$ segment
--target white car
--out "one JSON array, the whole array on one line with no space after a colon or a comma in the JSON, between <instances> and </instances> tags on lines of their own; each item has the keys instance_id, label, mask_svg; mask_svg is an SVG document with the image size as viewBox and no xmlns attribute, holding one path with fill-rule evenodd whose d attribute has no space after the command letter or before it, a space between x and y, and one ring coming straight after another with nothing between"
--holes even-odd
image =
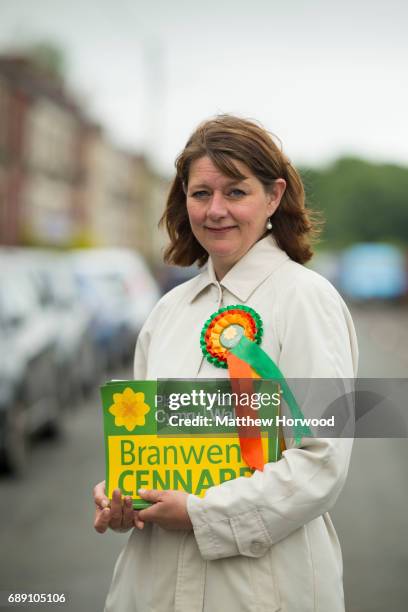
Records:
<instances>
[{"instance_id":1,"label":"white car","mask_svg":"<svg viewBox=\"0 0 408 612\"><path fill-rule=\"evenodd\" d=\"M112 336L112 341L115 346L110 349L120 357L125 358L133 355L135 341L144 322L161 295L159 288L143 258L136 252L131 250L118 248L106 249L78 249L71 253L76 277L80 285L84 299L88 302L90 306L98 310L103 320L118 328L116 341Z\"/></svg>"}]
</instances>

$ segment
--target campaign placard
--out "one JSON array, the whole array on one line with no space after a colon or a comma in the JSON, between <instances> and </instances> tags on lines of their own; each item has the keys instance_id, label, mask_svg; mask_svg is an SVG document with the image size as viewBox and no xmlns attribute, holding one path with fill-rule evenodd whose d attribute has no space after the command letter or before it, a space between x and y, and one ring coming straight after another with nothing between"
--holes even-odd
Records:
<instances>
[{"instance_id":1,"label":"campaign placard","mask_svg":"<svg viewBox=\"0 0 408 612\"><path fill-rule=\"evenodd\" d=\"M109 382L101 388L103 411L106 466L106 492L110 499L115 488L120 488L123 495L132 496L134 509L139 509L150 505L138 496L138 489L182 490L203 497L208 488L232 479L251 476L254 470L249 467L242 457L240 435L252 435L253 427L258 428L265 463L279 459L279 428L276 423L280 405L279 386L267 381L256 381L254 392L248 398L238 397L240 403L247 401L252 411L245 417L237 417L234 409L238 398L233 394L228 380L160 381L143 381L129 380Z\"/></svg>"}]
</instances>

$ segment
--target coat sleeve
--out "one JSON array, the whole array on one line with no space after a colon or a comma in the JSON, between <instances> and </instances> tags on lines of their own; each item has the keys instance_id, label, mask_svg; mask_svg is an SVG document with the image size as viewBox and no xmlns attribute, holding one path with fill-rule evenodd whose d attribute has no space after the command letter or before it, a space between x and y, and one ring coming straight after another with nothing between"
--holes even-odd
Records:
<instances>
[{"instance_id":1,"label":"coat sleeve","mask_svg":"<svg viewBox=\"0 0 408 612\"><path fill-rule=\"evenodd\" d=\"M347 474L352 444L352 439L303 438L299 447L293 446L285 451L278 462L267 464L262 472L257 470L250 478L238 478L209 489L203 499L189 494L187 506L202 557L209 560L238 555L257 557L263 556L268 548L332 507L341 491ZM278 328L281 350L278 364L286 378L351 378L355 376L357 365L357 346L352 320L344 303L333 287L323 279L312 274L305 282L298 282L281 297Z\"/></svg>"}]
</instances>

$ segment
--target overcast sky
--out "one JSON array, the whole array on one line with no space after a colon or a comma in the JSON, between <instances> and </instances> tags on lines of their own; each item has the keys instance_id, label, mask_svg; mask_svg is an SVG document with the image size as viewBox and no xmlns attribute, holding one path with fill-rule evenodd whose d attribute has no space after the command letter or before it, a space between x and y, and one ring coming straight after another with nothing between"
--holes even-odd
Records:
<instances>
[{"instance_id":1,"label":"overcast sky","mask_svg":"<svg viewBox=\"0 0 408 612\"><path fill-rule=\"evenodd\" d=\"M297 164L324 164L341 154L358 154L372 159L408 163L408 61L407 42L408 4L403 0L344 0L334 3L327 0L244 0L161 0L146 2L137 0L0 0L0 46L3 50L12 44L44 38L56 41L65 49L69 63L68 76L71 87L79 92L91 115L101 122L119 144L139 150L148 150L158 168L171 173L174 159L191 131L200 120L219 112L228 112L258 119L281 139L290 158Z\"/></svg>"}]
</instances>

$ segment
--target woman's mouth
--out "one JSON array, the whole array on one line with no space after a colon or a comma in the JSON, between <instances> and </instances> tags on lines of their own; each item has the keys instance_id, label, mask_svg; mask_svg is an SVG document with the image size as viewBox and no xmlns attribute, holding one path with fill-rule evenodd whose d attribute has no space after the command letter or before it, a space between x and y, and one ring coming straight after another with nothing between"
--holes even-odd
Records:
<instances>
[{"instance_id":1,"label":"woman's mouth","mask_svg":"<svg viewBox=\"0 0 408 612\"><path fill-rule=\"evenodd\" d=\"M231 230L236 228L238 226L232 226L220 227L220 228L205 226L206 227L204 228L213 233L220 234L226 233L227 232Z\"/></svg>"}]
</instances>

